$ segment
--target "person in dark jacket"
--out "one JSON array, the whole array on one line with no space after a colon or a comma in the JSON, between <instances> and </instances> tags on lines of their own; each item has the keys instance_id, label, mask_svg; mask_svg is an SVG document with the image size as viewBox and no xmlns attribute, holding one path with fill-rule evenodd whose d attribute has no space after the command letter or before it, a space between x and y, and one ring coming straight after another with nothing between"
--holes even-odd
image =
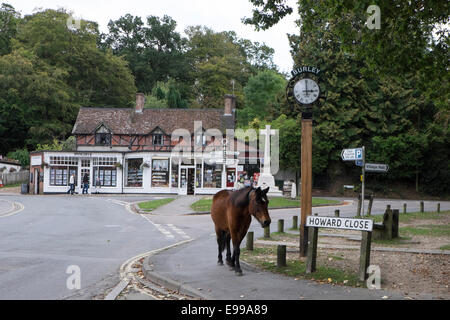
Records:
<instances>
[{"instance_id":1,"label":"person in dark jacket","mask_svg":"<svg viewBox=\"0 0 450 320\"><path fill-rule=\"evenodd\" d=\"M89 184L89 178L87 174L88 173L85 173L82 180L83 186L82 194L88 194Z\"/></svg>"}]
</instances>

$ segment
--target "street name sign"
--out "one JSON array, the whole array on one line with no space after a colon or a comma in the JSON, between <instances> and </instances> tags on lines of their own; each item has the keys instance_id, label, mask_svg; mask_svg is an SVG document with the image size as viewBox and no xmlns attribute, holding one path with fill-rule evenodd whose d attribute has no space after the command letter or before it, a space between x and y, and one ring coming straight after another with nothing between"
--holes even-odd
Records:
<instances>
[{"instance_id":1,"label":"street name sign","mask_svg":"<svg viewBox=\"0 0 450 320\"><path fill-rule=\"evenodd\" d=\"M369 232L373 230L373 220L365 219L342 218L334 217L309 216L307 220L306 226L311 227L320 227L338 229L342 229L362 231L369 231Z\"/></svg>"},{"instance_id":2,"label":"street name sign","mask_svg":"<svg viewBox=\"0 0 450 320\"><path fill-rule=\"evenodd\" d=\"M366 163L365 166L365 171L370 172L386 172L389 170L389 166L386 164L378 164Z\"/></svg>"},{"instance_id":3,"label":"street name sign","mask_svg":"<svg viewBox=\"0 0 450 320\"><path fill-rule=\"evenodd\" d=\"M362 160L363 158L363 152L362 148L356 148L354 149L346 149L342 150L341 155L342 160L345 161L351 161Z\"/></svg>"}]
</instances>

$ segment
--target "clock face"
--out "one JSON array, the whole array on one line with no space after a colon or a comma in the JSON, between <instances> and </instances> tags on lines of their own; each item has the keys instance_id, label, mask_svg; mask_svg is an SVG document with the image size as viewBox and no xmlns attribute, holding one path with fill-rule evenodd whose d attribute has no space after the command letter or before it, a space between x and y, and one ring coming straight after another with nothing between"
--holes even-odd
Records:
<instances>
[{"instance_id":1,"label":"clock face","mask_svg":"<svg viewBox=\"0 0 450 320\"><path fill-rule=\"evenodd\" d=\"M317 100L320 94L320 90L318 84L313 80L308 78L304 78L297 81L293 89L294 96L297 101L302 104L306 105L311 104Z\"/></svg>"}]
</instances>

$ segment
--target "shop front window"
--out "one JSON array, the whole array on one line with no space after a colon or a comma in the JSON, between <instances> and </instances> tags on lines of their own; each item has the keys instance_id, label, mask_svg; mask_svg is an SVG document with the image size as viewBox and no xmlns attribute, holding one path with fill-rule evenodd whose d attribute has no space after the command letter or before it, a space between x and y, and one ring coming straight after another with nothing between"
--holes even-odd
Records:
<instances>
[{"instance_id":1,"label":"shop front window","mask_svg":"<svg viewBox=\"0 0 450 320\"><path fill-rule=\"evenodd\" d=\"M169 187L169 159L153 159L152 162L152 187Z\"/></svg>"},{"instance_id":2,"label":"shop front window","mask_svg":"<svg viewBox=\"0 0 450 320\"><path fill-rule=\"evenodd\" d=\"M100 183L100 186L109 187L116 187L117 183L117 171L115 167L94 167L94 177L95 181L93 182L94 186L98 186Z\"/></svg>"},{"instance_id":3,"label":"shop front window","mask_svg":"<svg viewBox=\"0 0 450 320\"><path fill-rule=\"evenodd\" d=\"M206 163L204 165L203 184L203 188L221 188L222 184L222 165L214 164L216 165L210 165Z\"/></svg>"},{"instance_id":4,"label":"shop front window","mask_svg":"<svg viewBox=\"0 0 450 320\"><path fill-rule=\"evenodd\" d=\"M68 167L51 167L50 170L50 185L53 186L67 186L68 184Z\"/></svg>"},{"instance_id":5,"label":"shop front window","mask_svg":"<svg viewBox=\"0 0 450 320\"><path fill-rule=\"evenodd\" d=\"M126 166L125 171L127 176L126 177L126 182L125 186L128 187L142 187L143 179L143 169L142 171L143 159L141 158L137 159L127 159L125 163Z\"/></svg>"}]
</instances>

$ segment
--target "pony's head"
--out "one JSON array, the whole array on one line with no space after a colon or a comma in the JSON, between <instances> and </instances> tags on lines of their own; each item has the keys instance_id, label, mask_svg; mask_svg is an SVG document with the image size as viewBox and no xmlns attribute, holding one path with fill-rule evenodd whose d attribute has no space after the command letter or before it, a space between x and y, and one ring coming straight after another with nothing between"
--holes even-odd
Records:
<instances>
[{"instance_id":1,"label":"pony's head","mask_svg":"<svg viewBox=\"0 0 450 320\"><path fill-rule=\"evenodd\" d=\"M264 228L270 225L271 219L269 215L268 208L269 201L267 195L269 188L263 190L259 187L256 189L252 189L249 195L249 212L256 218L263 228Z\"/></svg>"}]
</instances>

